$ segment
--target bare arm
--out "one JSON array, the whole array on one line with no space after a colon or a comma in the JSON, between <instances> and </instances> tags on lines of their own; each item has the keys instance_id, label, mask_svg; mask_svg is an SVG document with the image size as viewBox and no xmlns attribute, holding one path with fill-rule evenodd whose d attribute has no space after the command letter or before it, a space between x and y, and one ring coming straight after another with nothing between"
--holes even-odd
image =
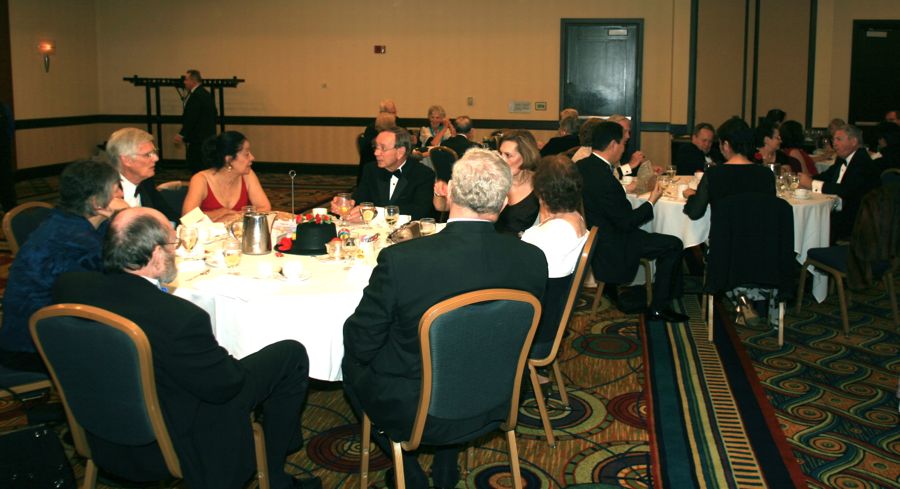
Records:
<instances>
[{"instance_id":1,"label":"bare arm","mask_svg":"<svg viewBox=\"0 0 900 489\"><path fill-rule=\"evenodd\" d=\"M248 195L250 204L254 206L257 211L267 212L271 210L271 204L256 174L251 169L249 174L243 178L247 186Z\"/></svg>"},{"instance_id":2,"label":"bare arm","mask_svg":"<svg viewBox=\"0 0 900 489\"><path fill-rule=\"evenodd\" d=\"M183 216L195 208L199 207L200 203L207 197L208 185L203 172L198 172L192 176L189 185L188 191L185 197L182 208L182 216Z\"/></svg>"}]
</instances>

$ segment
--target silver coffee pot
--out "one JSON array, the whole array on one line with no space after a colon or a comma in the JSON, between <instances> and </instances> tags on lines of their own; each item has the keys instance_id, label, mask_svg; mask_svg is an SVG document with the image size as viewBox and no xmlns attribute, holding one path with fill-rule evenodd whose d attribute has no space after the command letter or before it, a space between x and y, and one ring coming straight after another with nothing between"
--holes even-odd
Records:
<instances>
[{"instance_id":1,"label":"silver coffee pot","mask_svg":"<svg viewBox=\"0 0 900 489\"><path fill-rule=\"evenodd\" d=\"M234 239L241 242L241 249L243 254L254 255L264 255L270 253L272 249L271 231L274 223L275 212L254 212L244 212L242 220L237 220L231 223L229 227L229 232Z\"/></svg>"}]
</instances>

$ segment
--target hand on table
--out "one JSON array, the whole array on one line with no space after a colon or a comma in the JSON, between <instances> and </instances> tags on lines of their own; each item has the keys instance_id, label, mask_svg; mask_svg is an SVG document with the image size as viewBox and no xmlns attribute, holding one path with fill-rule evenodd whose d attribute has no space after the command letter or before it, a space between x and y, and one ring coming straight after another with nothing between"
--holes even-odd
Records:
<instances>
[{"instance_id":1,"label":"hand on table","mask_svg":"<svg viewBox=\"0 0 900 489\"><path fill-rule=\"evenodd\" d=\"M813 180L811 176L805 173L801 173L799 176L799 187L806 189L811 189L811 185Z\"/></svg>"},{"instance_id":2,"label":"hand on table","mask_svg":"<svg viewBox=\"0 0 900 489\"><path fill-rule=\"evenodd\" d=\"M340 207L338 203L338 198L337 196L332 199L330 206L330 211L332 214L339 215L341 214ZM349 201L349 206L355 207L355 202L352 198Z\"/></svg>"},{"instance_id":3,"label":"hand on table","mask_svg":"<svg viewBox=\"0 0 900 489\"><path fill-rule=\"evenodd\" d=\"M696 194L696 190L688 188L683 191L682 194L685 199L687 199L691 196L695 195Z\"/></svg>"},{"instance_id":4,"label":"hand on table","mask_svg":"<svg viewBox=\"0 0 900 489\"><path fill-rule=\"evenodd\" d=\"M663 190L661 185L657 182L651 191L648 199L651 204L655 204L659 200L663 194Z\"/></svg>"}]
</instances>

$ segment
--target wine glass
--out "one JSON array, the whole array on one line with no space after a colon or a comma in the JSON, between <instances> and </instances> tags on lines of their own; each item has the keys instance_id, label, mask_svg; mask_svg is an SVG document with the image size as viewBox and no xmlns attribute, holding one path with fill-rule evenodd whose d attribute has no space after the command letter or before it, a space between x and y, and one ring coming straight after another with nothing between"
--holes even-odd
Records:
<instances>
[{"instance_id":1,"label":"wine glass","mask_svg":"<svg viewBox=\"0 0 900 489\"><path fill-rule=\"evenodd\" d=\"M435 219L431 218L423 218L419 220L420 228L420 232L422 236L430 235L434 233L436 229Z\"/></svg>"},{"instance_id":2,"label":"wine glass","mask_svg":"<svg viewBox=\"0 0 900 489\"><path fill-rule=\"evenodd\" d=\"M385 220L392 230L398 221L400 213L399 207L394 205L390 205L385 207Z\"/></svg>"},{"instance_id":3,"label":"wine glass","mask_svg":"<svg viewBox=\"0 0 900 489\"><path fill-rule=\"evenodd\" d=\"M368 225L377 215L377 210L375 206L372 202L364 202L359 205L360 210L360 214L364 222Z\"/></svg>"},{"instance_id":4,"label":"wine glass","mask_svg":"<svg viewBox=\"0 0 900 489\"><path fill-rule=\"evenodd\" d=\"M241 243L234 240L230 240L225 243L223 250L224 261L229 274L238 274L237 267L241 260Z\"/></svg>"},{"instance_id":5,"label":"wine glass","mask_svg":"<svg viewBox=\"0 0 900 489\"><path fill-rule=\"evenodd\" d=\"M197 228L193 226L186 226L182 225L179 229L179 238L181 239L182 245L187 255L190 255L198 241L199 233Z\"/></svg>"},{"instance_id":6,"label":"wine glass","mask_svg":"<svg viewBox=\"0 0 900 489\"><path fill-rule=\"evenodd\" d=\"M339 193L336 197L336 205L338 206L338 210L341 215L341 224L342 226L346 225L346 216L352 208L352 198L351 194L347 193Z\"/></svg>"},{"instance_id":7,"label":"wine glass","mask_svg":"<svg viewBox=\"0 0 900 489\"><path fill-rule=\"evenodd\" d=\"M790 187L791 191L793 191L800 187L799 186L800 178L798 174L792 174L790 180Z\"/></svg>"}]
</instances>

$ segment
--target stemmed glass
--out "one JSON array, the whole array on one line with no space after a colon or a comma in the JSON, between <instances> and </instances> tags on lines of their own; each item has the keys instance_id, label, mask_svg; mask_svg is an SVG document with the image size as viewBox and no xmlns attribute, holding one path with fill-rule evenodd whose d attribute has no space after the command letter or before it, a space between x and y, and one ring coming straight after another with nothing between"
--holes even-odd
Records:
<instances>
[{"instance_id":1,"label":"stemmed glass","mask_svg":"<svg viewBox=\"0 0 900 489\"><path fill-rule=\"evenodd\" d=\"M347 224L346 220L346 216L352 208L352 198L351 194L347 193L339 193L336 197L336 203L338 207L338 210L341 215L341 226L345 226Z\"/></svg>"},{"instance_id":2,"label":"stemmed glass","mask_svg":"<svg viewBox=\"0 0 900 489\"><path fill-rule=\"evenodd\" d=\"M400 213L399 207L394 205L390 205L385 207L385 219L390 228L393 229L398 221Z\"/></svg>"},{"instance_id":3,"label":"stemmed glass","mask_svg":"<svg viewBox=\"0 0 900 489\"><path fill-rule=\"evenodd\" d=\"M364 222L369 225L373 219L377 216L377 210L375 205L371 202L364 202L360 204L360 214Z\"/></svg>"},{"instance_id":4,"label":"stemmed glass","mask_svg":"<svg viewBox=\"0 0 900 489\"><path fill-rule=\"evenodd\" d=\"M237 267L241 260L241 243L234 240L229 240L225 243L223 251L224 261L229 274L238 274Z\"/></svg>"},{"instance_id":5,"label":"stemmed glass","mask_svg":"<svg viewBox=\"0 0 900 489\"><path fill-rule=\"evenodd\" d=\"M179 229L179 237L187 256L191 255L194 248L197 243L199 235L198 229L195 227L182 225Z\"/></svg>"}]
</instances>

